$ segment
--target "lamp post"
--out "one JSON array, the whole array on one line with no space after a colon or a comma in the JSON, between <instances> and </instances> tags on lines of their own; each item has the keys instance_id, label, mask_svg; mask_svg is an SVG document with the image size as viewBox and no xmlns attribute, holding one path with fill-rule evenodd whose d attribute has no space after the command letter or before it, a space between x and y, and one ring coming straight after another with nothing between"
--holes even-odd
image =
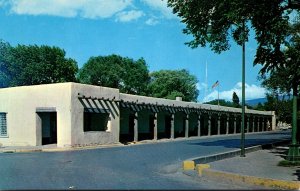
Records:
<instances>
[{"instance_id":1,"label":"lamp post","mask_svg":"<svg viewBox=\"0 0 300 191\"><path fill-rule=\"evenodd\" d=\"M245 33L245 19L242 24L243 31L242 54L242 117L241 134L241 142L240 146L241 152L240 156L243 157L245 157Z\"/></svg>"},{"instance_id":2,"label":"lamp post","mask_svg":"<svg viewBox=\"0 0 300 191\"><path fill-rule=\"evenodd\" d=\"M297 97L298 93L297 91L298 89L296 84L293 88L293 105L292 128L292 143L293 144L289 145L289 149L287 157L287 160L293 162L299 162L300 160L299 143L298 145L297 138Z\"/></svg>"}]
</instances>

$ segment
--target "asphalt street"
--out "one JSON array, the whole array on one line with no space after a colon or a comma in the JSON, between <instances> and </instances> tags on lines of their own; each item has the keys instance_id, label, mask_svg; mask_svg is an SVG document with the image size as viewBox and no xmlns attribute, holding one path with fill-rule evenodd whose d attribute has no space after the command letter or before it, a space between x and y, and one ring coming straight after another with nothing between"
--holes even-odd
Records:
<instances>
[{"instance_id":1,"label":"asphalt street","mask_svg":"<svg viewBox=\"0 0 300 191\"><path fill-rule=\"evenodd\" d=\"M194 180L178 172L178 169L184 160L191 158L224 152L237 149L240 145L240 135L204 137L197 139L146 144L130 145L119 147L84 150L60 152L9 153L0 153L0 189L200 189L231 188L220 184L207 181ZM270 143L290 138L291 131L279 131L277 132L266 132L262 133L246 134L246 147L267 143Z\"/></svg>"}]
</instances>

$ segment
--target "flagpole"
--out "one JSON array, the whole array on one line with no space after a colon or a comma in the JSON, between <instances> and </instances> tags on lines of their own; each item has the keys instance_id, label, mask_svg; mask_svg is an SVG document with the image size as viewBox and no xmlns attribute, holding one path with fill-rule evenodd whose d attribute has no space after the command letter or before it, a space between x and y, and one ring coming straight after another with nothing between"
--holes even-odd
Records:
<instances>
[{"instance_id":1,"label":"flagpole","mask_svg":"<svg viewBox=\"0 0 300 191\"><path fill-rule=\"evenodd\" d=\"M219 90L220 82L218 85L218 107L219 105Z\"/></svg>"},{"instance_id":2,"label":"flagpole","mask_svg":"<svg viewBox=\"0 0 300 191\"><path fill-rule=\"evenodd\" d=\"M206 70L205 81L206 86L205 89L205 98L207 95L208 84L207 80L208 76L207 67L207 59L206 61L206 68L205 72Z\"/></svg>"}]
</instances>

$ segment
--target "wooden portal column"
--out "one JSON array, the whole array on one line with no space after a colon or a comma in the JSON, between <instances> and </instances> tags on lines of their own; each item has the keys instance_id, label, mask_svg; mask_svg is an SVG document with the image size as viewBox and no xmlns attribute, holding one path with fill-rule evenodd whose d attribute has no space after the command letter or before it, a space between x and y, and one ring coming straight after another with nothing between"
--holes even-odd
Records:
<instances>
[{"instance_id":1,"label":"wooden portal column","mask_svg":"<svg viewBox=\"0 0 300 191\"><path fill-rule=\"evenodd\" d=\"M211 136L211 114L208 114L208 136Z\"/></svg>"},{"instance_id":2,"label":"wooden portal column","mask_svg":"<svg viewBox=\"0 0 300 191\"><path fill-rule=\"evenodd\" d=\"M218 114L218 135L220 135L220 122L221 116L222 115Z\"/></svg>"},{"instance_id":3,"label":"wooden portal column","mask_svg":"<svg viewBox=\"0 0 300 191\"><path fill-rule=\"evenodd\" d=\"M229 115L227 115L226 122L226 134L229 134Z\"/></svg>"},{"instance_id":4,"label":"wooden portal column","mask_svg":"<svg viewBox=\"0 0 300 191\"><path fill-rule=\"evenodd\" d=\"M185 121L185 137L188 138L189 132L189 116L190 115L186 114Z\"/></svg>"},{"instance_id":5,"label":"wooden portal column","mask_svg":"<svg viewBox=\"0 0 300 191\"><path fill-rule=\"evenodd\" d=\"M137 142L138 140L138 112L135 112L134 117L134 142Z\"/></svg>"},{"instance_id":6,"label":"wooden portal column","mask_svg":"<svg viewBox=\"0 0 300 191\"><path fill-rule=\"evenodd\" d=\"M198 118L198 122L197 129L198 127L197 132L197 136L199 136L200 138L201 134L201 116L199 113Z\"/></svg>"},{"instance_id":7,"label":"wooden portal column","mask_svg":"<svg viewBox=\"0 0 300 191\"><path fill-rule=\"evenodd\" d=\"M267 127L266 131L269 131L270 129L270 121L271 120L267 119Z\"/></svg>"},{"instance_id":8,"label":"wooden portal column","mask_svg":"<svg viewBox=\"0 0 300 191\"><path fill-rule=\"evenodd\" d=\"M237 118L238 117L234 116L234 134L236 134L236 125L237 127L236 122Z\"/></svg>"},{"instance_id":9,"label":"wooden portal column","mask_svg":"<svg viewBox=\"0 0 300 191\"><path fill-rule=\"evenodd\" d=\"M174 113L172 113L171 116L171 134L170 138L173 139L174 139Z\"/></svg>"},{"instance_id":10,"label":"wooden portal column","mask_svg":"<svg viewBox=\"0 0 300 191\"><path fill-rule=\"evenodd\" d=\"M158 114L156 113L154 113L154 140L157 140L158 138L158 133L157 120Z\"/></svg>"},{"instance_id":11,"label":"wooden portal column","mask_svg":"<svg viewBox=\"0 0 300 191\"><path fill-rule=\"evenodd\" d=\"M250 120L249 116L246 117L247 125L247 133L249 133L249 126Z\"/></svg>"}]
</instances>

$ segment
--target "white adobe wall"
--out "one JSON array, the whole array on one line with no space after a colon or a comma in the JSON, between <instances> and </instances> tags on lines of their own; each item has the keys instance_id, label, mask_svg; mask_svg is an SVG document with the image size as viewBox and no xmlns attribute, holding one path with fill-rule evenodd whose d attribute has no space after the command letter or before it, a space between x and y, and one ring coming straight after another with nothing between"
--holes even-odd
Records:
<instances>
[{"instance_id":1,"label":"white adobe wall","mask_svg":"<svg viewBox=\"0 0 300 191\"><path fill-rule=\"evenodd\" d=\"M87 103L87 99L84 100L84 104L90 107L94 108L105 109L109 109L111 112L110 116L111 120L108 125L110 130L106 131L97 131L83 132L83 125L84 107L78 98L78 94L88 96L99 98L112 99L119 100L119 90L117 89L103 87L76 83L72 83L71 114L71 122L72 130L71 135L72 139L71 141L72 145L83 145L100 144L104 144L119 143L120 118L120 114L118 102L107 102L96 100L88 99L90 103Z\"/></svg>"},{"instance_id":2,"label":"white adobe wall","mask_svg":"<svg viewBox=\"0 0 300 191\"><path fill-rule=\"evenodd\" d=\"M42 132L41 129L40 120L36 113L36 108L55 108L57 113L57 147L65 147L79 145L104 144L115 143L119 141L119 105L115 102L109 103L107 105L102 106L98 103L97 108L107 109L111 109L114 114L110 115L111 119L108 124L108 130L101 132L84 132L83 127L83 123L84 107L78 98L78 92L83 95L101 98L102 97L112 99L114 96L117 101L119 98L119 90L115 89L89 85L73 83L59 83L55 84L52 84L6 88L0 89L0 112L7 112L7 125L8 137L0 137L0 143L4 146L34 146L41 145ZM96 107L93 103L91 107Z\"/></svg>"},{"instance_id":3,"label":"white adobe wall","mask_svg":"<svg viewBox=\"0 0 300 191\"><path fill-rule=\"evenodd\" d=\"M71 145L71 83L60 83L56 84L39 85L31 86L26 86L7 88L0 89L0 112L7 112L7 125L8 137L0 138L0 142L5 146L34 146L41 145L41 134L42 132L38 124L38 118L36 112L36 107L55 107L57 114L57 142L60 147Z\"/></svg>"}]
</instances>

